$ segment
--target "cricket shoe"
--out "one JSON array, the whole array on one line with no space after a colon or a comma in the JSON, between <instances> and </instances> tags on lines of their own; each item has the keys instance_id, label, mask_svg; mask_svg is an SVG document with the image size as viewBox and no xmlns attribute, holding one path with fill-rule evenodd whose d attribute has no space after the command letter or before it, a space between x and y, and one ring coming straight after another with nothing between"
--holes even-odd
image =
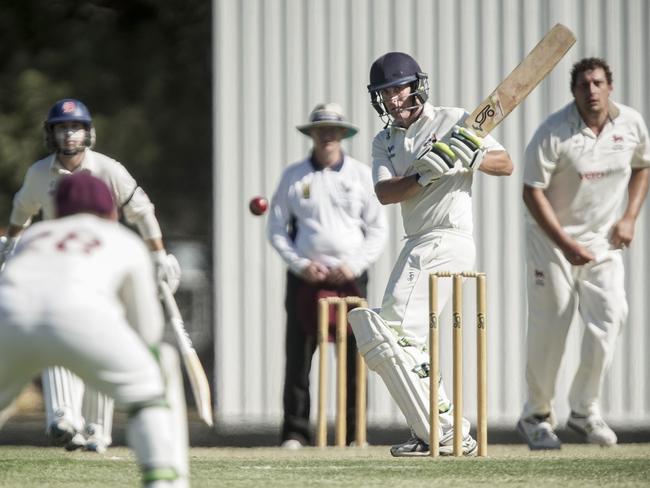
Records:
<instances>
[{"instance_id":1,"label":"cricket shoe","mask_svg":"<svg viewBox=\"0 0 650 488\"><path fill-rule=\"evenodd\" d=\"M297 450L302 448L303 447L301 443L301 442L296 439L286 439L288 440L283 441L281 445L283 449L293 450Z\"/></svg>"},{"instance_id":2,"label":"cricket shoe","mask_svg":"<svg viewBox=\"0 0 650 488\"><path fill-rule=\"evenodd\" d=\"M84 447L84 451L95 452L99 454L104 454L107 450L108 446L106 442L99 438L95 437L91 437L86 441Z\"/></svg>"},{"instance_id":3,"label":"cricket shoe","mask_svg":"<svg viewBox=\"0 0 650 488\"><path fill-rule=\"evenodd\" d=\"M449 456L453 455L454 445L453 433L453 428L446 433L441 437L439 445L439 452L441 456ZM477 455L477 442L468 434L463 437L462 448L463 456L472 457Z\"/></svg>"},{"instance_id":4,"label":"cricket shoe","mask_svg":"<svg viewBox=\"0 0 650 488\"><path fill-rule=\"evenodd\" d=\"M66 418L60 418L49 425L46 433L52 445L59 446L64 446L70 442L76 435L79 435L77 431L71 423Z\"/></svg>"},{"instance_id":5,"label":"cricket shoe","mask_svg":"<svg viewBox=\"0 0 650 488\"><path fill-rule=\"evenodd\" d=\"M84 436L80 433L76 433L69 442L67 442L64 447L68 451L73 451L82 448L86 447L87 442Z\"/></svg>"},{"instance_id":6,"label":"cricket shoe","mask_svg":"<svg viewBox=\"0 0 650 488\"><path fill-rule=\"evenodd\" d=\"M549 415L535 415L520 419L517 424L517 430L527 443L531 450L552 450L561 449L561 443L554 431L549 421Z\"/></svg>"},{"instance_id":7,"label":"cricket shoe","mask_svg":"<svg viewBox=\"0 0 650 488\"><path fill-rule=\"evenodd\" d=\"M86 437L87 439L84 448L85 451L94 452L101 454L105 453L109 445L110 441L107 442L103 434L103 428L99 425L90 423L86 425L85 430Z\"/></svg>"},{"instance_id":8,"label":"cricket shoe","mask_svg":"<svg viewBox=\"0 0 650 488\"><path fill-rule=\"evenodd\" d=\"M412 433L413 434L411 438L405 442L395 445L390 448L390 452L393 457L414 457L429 456L429 445L420 439Z\"/></svg>"},{"instance_id":9,"label":"cricket shoe","mask_svg":"<svg viewBox=\"0 0 650 488\"><path fill-rule=\"evenodd\" d=\"M427 456L430 454L429 445L420 439L412 433L412 438L403 443L392 446L390 450L392 456L397 457L416 457ZM442 456L449 456L453 455L453 429L442 436L439 446L439 454ZM477 443L468 433L463 439L462 445L463 455L468 457L475 456L477 451Z\"/></svg>"},{"instance_id":10,"label":"cricket shoe","mask_svg":"<svg viewBox=\"0 0 650 488\"><path fill-rule=\"evenodd\" d=\"M617 436L599 415L592 415L586 416L580 415L572 411L567 423L567 426L585 438L587 443L596 444L606 447L612 446L617 444Z\"/></svg>"}]
</instances>

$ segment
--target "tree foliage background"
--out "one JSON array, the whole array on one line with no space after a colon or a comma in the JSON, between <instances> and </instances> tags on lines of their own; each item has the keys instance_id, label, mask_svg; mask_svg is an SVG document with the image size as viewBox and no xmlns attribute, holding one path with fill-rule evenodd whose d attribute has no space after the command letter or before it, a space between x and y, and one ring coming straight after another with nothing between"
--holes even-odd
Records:
<instances>
[{"instance_id":1,"label":"tree foliage background","mask_svg":"<svg viewBox=\"0 0 650 488\"><path fill-rule=\"evenodd\" d=\"M4 0L0 7L0 227L8 223L13 195L19 189L28 166L47 154L43 144L42 124L49 108L58 99L69 97L81 99L90 109L97 132L97 150L123 163L153 200L166 238L211 239L211 2L207 0L35 0Z\"/></svg>"}]
</instances>

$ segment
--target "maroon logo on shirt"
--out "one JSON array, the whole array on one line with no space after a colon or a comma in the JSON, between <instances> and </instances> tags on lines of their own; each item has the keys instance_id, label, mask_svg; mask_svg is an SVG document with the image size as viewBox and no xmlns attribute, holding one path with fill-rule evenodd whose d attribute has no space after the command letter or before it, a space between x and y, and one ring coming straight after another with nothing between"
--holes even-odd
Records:
<instances>
[{"instance_id":1,"label":"maroon logo on shirt","mask_svg":"<svg viewBox=\"0 0 650 488\"><path fill-rule=\"evenodd\" d=\"M593 181L597 180L601 180L608 176L612 173L612 169L607 169L603 171L588 171L584 173L577 173L581 180Z\"/></svg>"},{"instance_id":2,"label":"maroon logo on shirt","mask_svg":"<svg viewBox=\"0 0 650 488\"><path fill-rule=\"evenodd\" d=\"M535 281L536 285L540 286L544 286L545 284L545 276L543 271L541 270L535 269L534 272Z\"/></svg>"},{"instance_id":3,"label":"maroon logo on shirt","mask_svg":"<svg viewBox=\"0 0 650 488\"><path fill-rule=\"evenodd\" d=\"M60 251L67 252L71 251L81 252L85 254L89 254L96 248L101 246L102 242L96 237L92 235L80 235L73 231L68 233L65 237L56 243L56 249Z\"/></svg>"},{"instance_id":4,"label":"maroon logo on shirt","mask_svg":"<svg viewBox=\"0 0 650 488\"><path fill-rule=\"evenodd\" d=\"M623 135L613 134L612 137L613 146L612 149L615 150L619 151L623 149L624 147L623 145L624 137Z\"/></svg>"}]
</instances>

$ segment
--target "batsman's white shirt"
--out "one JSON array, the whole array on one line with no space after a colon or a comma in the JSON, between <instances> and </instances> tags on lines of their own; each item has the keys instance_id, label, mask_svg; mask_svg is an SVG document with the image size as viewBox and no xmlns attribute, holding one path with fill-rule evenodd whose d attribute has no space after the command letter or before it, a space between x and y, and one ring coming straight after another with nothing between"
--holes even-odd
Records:
<instances>
[{"instance_id":1,"label":"batsman's white shirt","mask_svg":"<svg viewBox=\"0 0 650 488\"><path fill-rule=\"evenodd\" d=\"M622 251L611 247L609 240L611 228L621 217L627 201L629 179L633 168L650 167L650 142L647 128L640 114L631 108L611 102L609 111L610 117L598 137L583 122L573 102L549 117L536 131L525 152L524 184L543 189L561 225L570 236L593 252L597 259L583 266L572 266L555 243L551 240L531 216L527 215L528 356L526 373L528 396L522 416L552 413L555 386L568 331L577 309L585 326L580 354L581 360L570 390L569 403L572 410L584 415L597 414L603 377L613 354L617 336L627 317L628 308L624 285L625 279Z\"/></svg>"},{"instance_id":2,"label":"batsman's white shirt","mask_svg":"<svg viewBox=\"0 0 650 488\"><path fill-rule=\"evenodd\" d=\"M400 204L404 228L407 238L442 229L447 229L471 235L473 227L472 216L471 189L473 178L473 172L463 167L458 160L455 167L411 198ZM469 115L461 108L435 107L426 102L420 117L407 129L392 125L379 132L375 137L372 145L373 175L374 183L398 176L408 176L415 173L412 165L424 144L434 136L439 140ZM482 140L486 151L505 150L495 139L488 135Z\"/></svg>"},{"instance_id":3,"label":"batsman's white shirt","mask_svg":"<svg viewBox=\"0 0 650 488\"><path fill-rule=\"evenodd\" d=\"M144 243L137 235L116 223L87 214L79 214L60 219L36 223L25 231L12 259L8 261L0 280L0 404L18 394L23 385L44 367L59 365L74 371L85 381L108 394L121 404L129 404L163 394L162 378L149 348L161 341L164 323L157 293L152 262Z\"/></svg>"},{"instance_id":4,"label":"batsman's white shirt","mask_svg":"<svg viewBox=\"0 0 650 488\"><path fill-rule=\"evenodd\" d=\"M344 262L357 277L380 256L386 238L387 226L383 210L374 193L370 169L367 165L345 155L341 166L334 168L316 169L309 158L291 165L285 169L272 200L267 226L268 239L292 271L297 275L313 260L330 267L335 267ZM295 238L289 234L289 227L294 224Z\"/></svg>"},{"instance_id":5,"label":"batsman's white shirt","mask_svg":"<svg viewBox=\"0 0 650 488\"><path fill-rule=\"evenodd\" d=\"M466 271L474 269L475 255L471 193L474 172L464 168L458 160L456 166L412 197L400 203L406 241L391 274L382 302L381 317L401 334L421 344L425 344L428 334L428 275L435 271ZM379 132L375 137L372 146L374 184L395 177L408 176L415 173L412 165L424 144L433 137L441 139L468 115L464 109L451 107L437 107L425 102L421 116L407 129L392 125ZM440 283L440 306L444 307L450 296L449 279ZM505 149L489 134L483 141L486 151Z\"/></svg>"},{"instance_id":6,"label":"batsman's white shirt","mask_svg":"<svg viewBox=\"0 0 650 488\"><path fill-rule=\"evenodd\" d=\"M129 223L136 225L144 240L160 238L162 234L154 212L154 206L147 195L121 163L100 153L86 149L84 159L75 172L85 170L104 181L110 188L117 206ZM54 153L34 163L28 170L21 188L14 197L10 223L17 226L28 226L32 217L42 210L44 219L48 220L55 217L55 211L53 197L56 185L60 177L72 173L60 165Z\"/></svg>"}]
</instances>

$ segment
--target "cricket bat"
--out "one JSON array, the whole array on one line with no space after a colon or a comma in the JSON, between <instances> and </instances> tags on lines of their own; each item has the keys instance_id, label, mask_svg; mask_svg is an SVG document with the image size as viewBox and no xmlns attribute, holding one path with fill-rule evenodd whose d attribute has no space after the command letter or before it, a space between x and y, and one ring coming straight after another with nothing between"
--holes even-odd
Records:
<instances>
[{"instance_id":1,"label":"cricket bat","mask_svg":"<svg viewBox=\"0 0 650 488\"><path fill-rule=\"evenodd\" d=\"M547 76L568 51L576 41L574 34L565 26L559 23L554 26L523 60L465 120L463 124L481 138L491 131L526 98L531 91Z\"/></svg>"},{"instance_id":2,"label":"cricket bat","mask_svg":"<svg viewBox=\"0 0 650 488\"><path fill-rule=\"evenodd\" d=\"M189 336L186 331L180 311L171 291L167 283L163 282L159 284L159 288L164 306L168 314L178 345L183 363L190 380L191 387L196 403L199 416L208 426L213 427L213 419L210 387L205 372L203 368Z\"/></svg>"}]
</instances>

